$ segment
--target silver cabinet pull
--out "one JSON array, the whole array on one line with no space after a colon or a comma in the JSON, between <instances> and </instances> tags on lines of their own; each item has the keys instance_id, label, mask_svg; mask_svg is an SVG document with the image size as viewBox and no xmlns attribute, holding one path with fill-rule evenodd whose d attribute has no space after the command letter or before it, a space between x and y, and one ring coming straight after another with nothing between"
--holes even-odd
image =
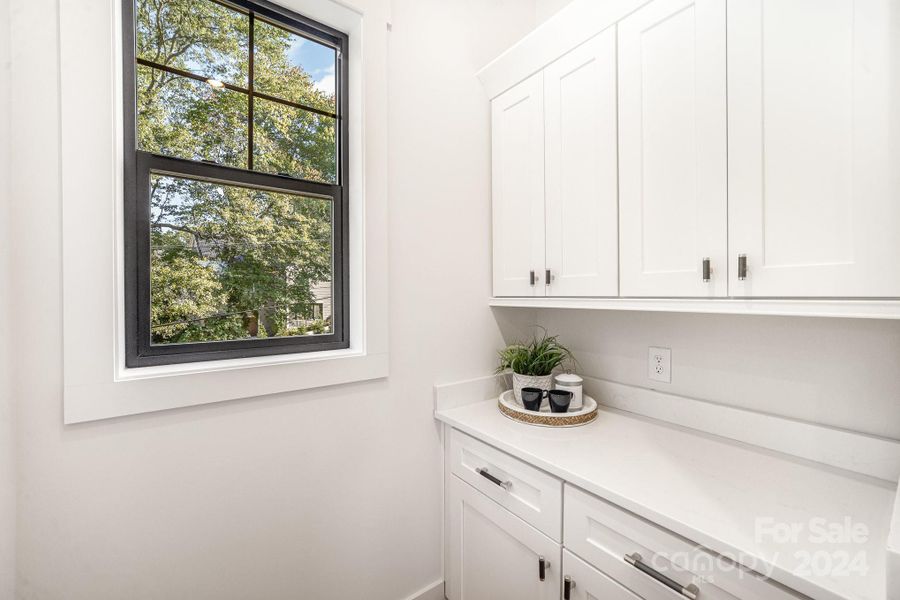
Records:
<instances>
[{"instance_id":1,"label":"silver cabinet pull","mask_svg":"<svg viewBox=\"0 0 900 600\"><path fill-rule=\"evenodd\" d=\"M476 473L502 488L508 492L512 485L511 481L503 481L496 477L490 474L486 468L479 467L475 469Z\"/></svg>"},{"instance_id":2,"label":"silver cabinet pull","mask_svg":"<svg viewBox=\"0 0 900 600\"><path fill-rule=\"evenodd\" d=\"M694 583L687 586L683 586L670 578L642 562L642 556L638 553L633 553L630 555L625 555L624 560L629 564L650 577L674 591L691 600L696 600L699 593L699 589Z\"/></svg>"},{"instance_id":3,"label":"silver cabinet pull","mask_svg":"<svg viewBox=\"0 0 900 600\"><path fill-rule=\"evenodd\" d=\"M747 263L747 254L738 254L738 280L746 280L748 272Z\"/></svg>"},{"instance_id":4,"label":"silver cabinet pull","mask_svg":"<svg viewBox=\"0 0 900 600\"><path fill-rule=\"evenodd\" d=\"M708 256L702 259L702 276L703 282L708 283L711 279L711 260Z\"/></svg>"},{"instance_id":5,"label":"silver cabinet pull","mask_svg":"<svg viewBox=\"0 0 900 600\"><path fill-rule=\"evenodd\" d=\"M530 286L534 286L536 282L536 275L534 270L530 270Z\"/></svg>"},{"instance_id":6,"label":"silver cabinet pull","mask_svg":"<svg viewBox=\"0 0 900 600\"><path fill-rule=\"evenodd\" d=\"M571 600L571 590L576 587L574 580L572 580L570 576L565 576L564 580L563 593L563 600Z\"/></svg>"},{"instance_id":7,"label":"silver cabinet pull","mask_svg":"<svg viewBox=\"0 0 900 600\"><path fill-rule=\"evenodd\" d=\"M550 568L550 562L546 560L543 556L539 556L538 564L539 568L539 581L545 581L546 574L546 570Z\"/></svg>"}]
</instances>

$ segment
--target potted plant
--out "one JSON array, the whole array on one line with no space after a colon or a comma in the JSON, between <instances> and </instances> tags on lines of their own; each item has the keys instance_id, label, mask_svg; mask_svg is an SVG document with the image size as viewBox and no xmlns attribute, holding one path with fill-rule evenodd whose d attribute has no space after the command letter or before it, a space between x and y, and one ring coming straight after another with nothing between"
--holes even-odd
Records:
<instances>
[{"instance_id":1,"label":"potted plant","mask_svg":"<svg viewBox=\"0 0 900 600\"><path fill-rule=\"evenodd\" d=\"M514 395L517 402L521 403L521 391L523 387L534 387L549 391L552 386L552 374L555 369L565 363L574 362L574 358L569 350L558 341L558 337L549 335L545 330L539 339L536 334L530 342L511 344L499 352L500 363L497 369L497 373L512 371L513 387Z\"/></svg>"}]
</instances>

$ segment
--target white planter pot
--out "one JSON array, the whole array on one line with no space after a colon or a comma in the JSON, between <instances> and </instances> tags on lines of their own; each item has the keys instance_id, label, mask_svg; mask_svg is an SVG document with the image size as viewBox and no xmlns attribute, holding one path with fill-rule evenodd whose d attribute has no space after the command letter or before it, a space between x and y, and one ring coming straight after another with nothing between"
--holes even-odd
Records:
<instances>
[{"instance_id":1,"label":"white planter pot","mask_svg":"<svg viewBox=\"0 0 900 600\"><path fill-rule=\"evenodd\" d=\"M553 375L541 376L536 376L524 375L513 373L513 388L515 399L520 405L522 401L521 396L521 391L523 387L532 387L544 390L548 390L552 389Z\"/></svg>"}]
</instances>

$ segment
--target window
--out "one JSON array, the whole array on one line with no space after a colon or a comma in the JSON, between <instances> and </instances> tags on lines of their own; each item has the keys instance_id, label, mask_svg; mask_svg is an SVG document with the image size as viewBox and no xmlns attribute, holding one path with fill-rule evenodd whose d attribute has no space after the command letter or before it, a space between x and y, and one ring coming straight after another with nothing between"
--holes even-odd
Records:
<instances>
[{"instance_id":1,"label":"window","mask_svg":"<svg viewBox=\"0 0 900 600\"><path fill-rule=\"evenodd\" d=\"M267 2L204 0L124 0L125 38L125 306L126 366L131 367L348 348L348 235L347 144L346 35Z\"/></svg>"}]
</instances>

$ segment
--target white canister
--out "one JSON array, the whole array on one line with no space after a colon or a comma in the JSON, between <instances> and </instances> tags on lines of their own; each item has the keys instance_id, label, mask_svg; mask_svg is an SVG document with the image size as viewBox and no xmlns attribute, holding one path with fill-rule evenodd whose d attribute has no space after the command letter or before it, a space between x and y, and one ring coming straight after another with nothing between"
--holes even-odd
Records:
<instances>
[{"instance_id":1,"label":"white canister","mask_svg":"<svg viewBox=\"0 0 900 600\"><path fill-rule=\"evenodd\" d=\"M555 381L555 389L568 391L572 393L573 395L568 411L577 411L582 409L583 405L583 379L578 375L571 373L561 373L556 376Z\"/></svg>"}]
</instances>

